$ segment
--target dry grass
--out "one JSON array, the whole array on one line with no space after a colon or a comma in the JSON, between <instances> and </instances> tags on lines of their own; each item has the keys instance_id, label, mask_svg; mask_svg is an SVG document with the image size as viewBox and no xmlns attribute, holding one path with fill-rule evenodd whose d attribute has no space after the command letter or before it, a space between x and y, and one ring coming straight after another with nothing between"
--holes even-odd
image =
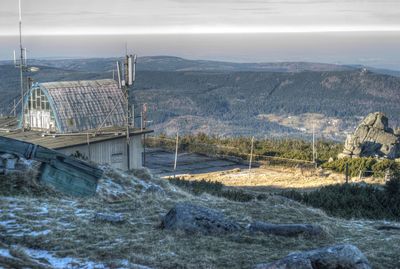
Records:
<instances>
[{"instance_id":1,"label":"dry grass","mask_svg":"<svg viewBox=\"0 0 400 269\"><path fill-rule=\"evenodd\" d=\"M35 167L35 169L30 169L24 172L18 171L10 172L6 175L0 174L0 195L13 195L38 196L46 196L50 195L59 197L62 195L50 187L41 185L38 180L38 171Z\"/></svg>"},{"instance_id":2,"label":"dry grass","mask_svg":"<svg viewBox=\"0 0 400 269\"><path fill-rule=\"evenodd\" d=\"M329 185L344 183L345 179L343 175L320 169L309 169L293 168L273 166L266 166L264 167L252 169L249 174L249 170L242 170L236 169L227 171L202 174L183 175L183 178L190 180L199 180L203 179L207 180L220 182L227 186L240 187L263 191L267 190L298 189L307 191ZM350 178L350 182L364 182L372 184L385 184L384 179L371 177L359 179L358 177Z\"/></svg>"},{"instance_id":3,"label":"dry grass","mask_svg":"<svg viewBox=\"0 0 400 269\"><path fill-rule=\"evenodd\" d=\"M139 178L117 172L109 171L100 184L109 187L107 192L100 188L98 197L86 200L82 199L43 197L0 197L0 240L8 245L15 245L27 248L48 250L60 257L73 257L101 262L112 268L116 266L117 261L127 260L132 264L141 264L156 268L251 268L254 264L276 260L294 251L305 250L337 243L352 243L359 247L368 257L374 268L400 268L398 256L400 249L400 232L378 231L373 227L383 223L378 221L346 220L329 217L322 211L306 207L298 203L279 196L269 195L264 201L253 201L244 203L234 202L204 194L200 196L194 196L185 192L163 180L146 176ZM305 237L289 238L274 236L257 235L253 236L245 233L225 236L209 236L189 235L159 229L160 218L177 203L185 201L221 210L229 217L237 219L243 226L255 219L275 223L295 223L304 222L321 224L327 235L320 238L309 238ZM121 213L126 219L125 224L119 225L94 222L93 217L96 212ZM49 234L32 235L32 231L45 231ZM111 178L115 178L114 185L109 186ZM7 226L2 225L7 221L13 221ZM120 197L117 192L126 192ZM21 237L20 231L25 231Z\"/></svg>"}]
</instances>

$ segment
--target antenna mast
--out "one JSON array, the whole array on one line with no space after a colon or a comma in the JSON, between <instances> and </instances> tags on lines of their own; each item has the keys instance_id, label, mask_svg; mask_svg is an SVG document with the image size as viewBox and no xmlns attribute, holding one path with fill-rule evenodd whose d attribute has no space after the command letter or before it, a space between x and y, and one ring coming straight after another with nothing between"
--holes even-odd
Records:
<instances>
[{"instance_id":1,"label":"antenna mast","mask_svg":"<svg viewBox=\"0 0 400 269\"><path fill-rule=\"evenodd\" d=\"M19 0L19 36L20 54L19 61L17 61L16 56L14 50L14 61L15 67L20 69L20 78L21 98L21 121L22 131L24 132L25 125L24 104L23 100L24 98L24 72L27 68L26 57L26 49L23 48L22 43L22 17L21 0Z\"/></svg>"},{"instance_id":2,"label":"antenna mast","mask_svg":"<svg viewBox=\"0 0 400 269\"><path fill-rule=\"evenodd\" d=\"M124 79L121 84L125 91L126 103L126 127L127 149L127 163L128 171L130 168L130 119L129 121L130 116L133 112L131 111L129 92L131 86L133 86L135 81L136 61L137 56L135 55L130 55L126 54L124 66ZM119 64L117 64L118 68L119 71Z\"/></svg>"}]
</instances>

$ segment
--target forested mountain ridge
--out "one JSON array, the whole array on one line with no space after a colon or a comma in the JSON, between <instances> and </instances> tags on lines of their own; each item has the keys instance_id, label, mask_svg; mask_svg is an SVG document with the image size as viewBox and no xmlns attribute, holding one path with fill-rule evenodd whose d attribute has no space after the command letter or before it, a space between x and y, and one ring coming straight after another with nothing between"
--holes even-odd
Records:
<instances>
[{"instance_id":1,"label":"forested mountain ridge","mask_svg":"<svg viewBox=\"0 0 400 269\"><path fill-rule=\"evenodd\" d=\"M400 78L371 72L364 69L357 69L352 67L309 63L285 63L259 64L266 66L273 66L273 71L257 71L257 64L242 64L205 61L192 61L174 57L160 57L139 57L137 80L132 95L137 108L144 103L148 103L149 111L148 119L153 121L152 128L171 134L179 130L183 132L205 132L209 134L228 135L255 135L260 137L290 135L302 136L311 132L311 124L315 123L319 136L341 139L357 125L358 121L370 112L379 111L385 112L394 126L400 126ZM38 60L30 62L40 64L40 71L31 75L35 81L44 82L48 81L111 78L116 59L86 59L78 60L71 59L54 61L46 60ZM19 93L19 84L18 71L11 65L6 65L4 61L0 66L0 88L2 113L7 113L11 107L12 98L17 97ZM251 70L246 70L245 65L249 65Z\"/></svg>"},{"instance_id":2,"label":"forested mountain ridge","mask_svg":"<svg viewBox=\"0 0 400 269\"><path fill-rule=\"evenodd\" d=\"M232 71L255 71L278 72L290 72L313 71L347 71L362 68L358 67L323 63L301 62L284 62L262 63L242 63L202 60L192 60L171 56L147 56L143 57L138 57L137 64L138 62L137 70L140 71ZM108 72L115 68L116 60L122 61L122 58L89 58L87 59L35 59L29 60L29 65L36 65L52 67L75 71ZM5 64L11 65L11 61L0 61L0 65Z\"/></svg>"},{"instance_id":3,"label":"forested mountain ridge","mask_svg":"<svg viewBox=\"0 0 400 269\"><path fill-rule=\"evenodd\" d=\"M285 125L292 130L285 129L282 124L278 127L273 124L280 121L268 120L271 115L297 116L308 113L323 114L326 118L326 122L332 121L335 128L330 136L344 136L338 132L351 130L364 115L374 111L382 111L386 113L395 125L399 125L399 120L396 116L400 111L400 78L393 77L357 70L355 71L282 73L260 72L145 72L139 73L134 95L136 102L141 103L146 102L154 106L152 116L157 123L166 122L178 116L191 115L202 118L211 118L222 122L231 126L232 130L226 127L219 129L217 125L214 133L225 132L230 135L235 133L260 135L283 132L295 133L309 131L311 127L292 128L296 126ZM312 117L306 120L317 120Z\"/></svg>"}]
</instances>

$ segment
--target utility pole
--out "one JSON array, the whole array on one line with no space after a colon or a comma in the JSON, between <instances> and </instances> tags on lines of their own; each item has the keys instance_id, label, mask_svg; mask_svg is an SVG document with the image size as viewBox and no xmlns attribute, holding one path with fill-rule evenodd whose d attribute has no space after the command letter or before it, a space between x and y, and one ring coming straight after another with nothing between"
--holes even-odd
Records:
<instances>
[{"instance_id":1,"label":"utility pole","mask_svg":"<svg viewBox=\"0 0 400 269\"><path fill-rule=\"evenodd\" d=\"M176 137L176 145L175 152L174 167L174 179L176 176L177 160L178 156L178 152L179 136L179 132L177 132Z\"/></svg>"},{"instance_id":2,"label":"utility pole","mask_svg":"<svg viewBox=\"0 0 400 269\"><path fill-rule=\"evenodd\" d=\"M254 135L251 140L251 151L250 155L249 168L249 178L250 176L252 164L253 155L254 145Z\"/></svg>"},{"instance_id":3,"label":"utility pole","mask_svg":"<svg viewBox=\"0 0 400 269\"><path fill-rule=\"evenodd\" d=\"M133 129L135 126L135 107L133 103L131 106L132 125Z\"/></svg>"},{"instance_id":4,"label":"utility pole","mask_svg":"<svg viewBox=\"0 0 400 269\"><path fill-rule=\"evenodd\" d=\"M315 154L315 124L313 121L312 128L312 161L314 165L316 163Z\"/></svg>"},{"instance_id":5,"label":"utility pole","mask_svg":"<svg viewBox=\"0 0 400 269\"><path fill-rule=\"evenodd\" d=\"M91 156L90 141L90 136L88 132L87 135L87 139L88 153L88 161L91 161Z\"/></svg>"},{"instance_id":6,"label":"utility pole","mask_svg":"<svg viewBox=\"0 0 400 269\"><path fill-rule=\"evenodd\" d=\"M141 111L141 117L140 115L141 125L141 131L143 131L143 126L144 128L143 123L144 125L143 118L143 111Z\"/></svg>"}]
</instances>

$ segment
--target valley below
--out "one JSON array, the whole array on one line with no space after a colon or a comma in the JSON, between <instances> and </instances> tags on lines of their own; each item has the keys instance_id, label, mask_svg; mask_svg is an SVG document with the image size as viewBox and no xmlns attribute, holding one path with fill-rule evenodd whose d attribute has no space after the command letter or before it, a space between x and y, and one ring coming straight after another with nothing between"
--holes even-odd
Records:
<instances>
[{"instance_id":1,"label":"valley below","mask_svg":"<svg viewBox=\"0 0 400 269\"><path fill-rule=\"evenodd\" d=\"M176 57L158 56L156 57L142 57L138 59L137 80L131 91L131 100L136 109L135 113L139 116L143 104L147 104L147 120L151 121L148 126L160 134L175 135L178 130L181 134L198 133L221 136L255 136L259 138L288 136L309 139L314 125L318 138L343 141L347 134L353 131L361 119L371 112L382 111L392 120L394 127L399 126L400 78L359 67L311 63L267 63L241 64L222 62L188 60ZM40 67L40 72L30 74L34 81L39 82L112 78L115 67L115 58L101 59L31 60L30 65ZM2 115L12 112L14 98L17 102L19 97L18 71L9 62L3 61L0 65L0 93L3 97L0 102Z\"/></svg>"}]
</instances>

